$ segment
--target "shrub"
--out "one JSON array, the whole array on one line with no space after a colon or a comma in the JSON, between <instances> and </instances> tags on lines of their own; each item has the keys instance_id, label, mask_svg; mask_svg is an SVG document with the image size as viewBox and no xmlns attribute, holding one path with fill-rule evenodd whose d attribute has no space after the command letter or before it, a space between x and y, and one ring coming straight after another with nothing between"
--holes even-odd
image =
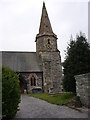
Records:
<instances>
[{"instance_id":1,"label":"shrub","mask_svg":"<svg viewBox=\"0 0 90 120\"><path fill-rule=\"evenodd\" d=\"M6 116L6 117L10 119L14 117L18 109L18 105L20 101L20 91L19 80L19 76L15 73L9 68L7 67L3 67L2 70L2 114Z\"/></svg>"}]
</instances>

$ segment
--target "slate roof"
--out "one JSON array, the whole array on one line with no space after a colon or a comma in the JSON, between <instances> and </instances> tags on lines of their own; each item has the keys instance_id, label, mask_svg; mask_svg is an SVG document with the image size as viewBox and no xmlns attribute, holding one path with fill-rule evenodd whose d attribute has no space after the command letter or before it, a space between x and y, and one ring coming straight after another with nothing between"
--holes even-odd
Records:
<instances>
[{"instance_id":1,"label":"slate roof","mask_svg":"<svg viewBox=\"0 0 90 120\"><path fill-rule=\"evenodd\" d=\"M10 68L16 72L42 72L42 66L40 65L41 63L41 59L37 56L36 52L17 52L9 51L11 52L5 51L3 51L2 54L2 65L10 67Z\"/></svg>"}]
</instances>

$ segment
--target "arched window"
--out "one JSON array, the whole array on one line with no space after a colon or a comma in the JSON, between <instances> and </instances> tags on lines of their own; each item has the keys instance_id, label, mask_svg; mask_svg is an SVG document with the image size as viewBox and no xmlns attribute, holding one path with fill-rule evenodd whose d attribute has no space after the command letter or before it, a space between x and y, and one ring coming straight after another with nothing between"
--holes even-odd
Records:
<instances>
[{"instance_id":1,"label":"arched window","mask_svg":"<svg viewBox=\"0 0 90 120\"><path fill-rule=\"evenodd\" d=\"M48 39L48 45L50 45L50 39Z\"/></svg>"},{"instance_id":2,"label":"arched window","mask_svg":"<svg viewBox=\"0 0 90 120\"><path fill-rule=\"evenodd\" d=\"M31 86L33 86L33 79L31 77Z\"/></svg>"},{"instance_id":3,"label":"arched window","mask_svg":"<svg viewBox=\"0 0 90 120\"><path fill-rule=\"evenodd\" d=\"M36 80L34 76L32 76L31 79L31 86L36 86Z\"/></svg>"},{"instance_id":4,"label":"arched window","mask_svg":"<svg viewBox=\"0 0 90 120\"><path fill-rule=\"evenodd\" d=\"M36 79L34 77L34 86L36 86Z\"/></svg>"}]
</instances>

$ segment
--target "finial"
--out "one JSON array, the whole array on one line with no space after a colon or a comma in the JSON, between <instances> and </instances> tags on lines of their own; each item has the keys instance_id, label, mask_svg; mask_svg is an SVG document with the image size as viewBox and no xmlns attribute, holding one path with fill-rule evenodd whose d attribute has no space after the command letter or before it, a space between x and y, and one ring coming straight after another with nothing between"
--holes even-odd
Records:
<instances>
[{"instance_id":1,"label":"finial","mask_svg":"<svg viewBox=\"0 0 90 120\"><path fill-rule=\"evenodd\" d=\"M45 8L45 2L43 0L43 8Z\"/></svg>"}]
</instances>

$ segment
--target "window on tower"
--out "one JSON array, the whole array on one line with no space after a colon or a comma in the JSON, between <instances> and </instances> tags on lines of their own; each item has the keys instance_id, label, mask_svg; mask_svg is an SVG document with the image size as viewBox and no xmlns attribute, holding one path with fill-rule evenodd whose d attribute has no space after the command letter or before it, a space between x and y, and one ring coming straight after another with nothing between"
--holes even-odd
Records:
<instances>
[{"instance_id":1,"label":"window on tower","mask_svg":"<svg viewBox=\"0 0 90 120\"><path fill-rule=\"evenodd\" d=\"M50 39L48 39L48 45L50 45Z\"/></svg>"}]
</instances>

